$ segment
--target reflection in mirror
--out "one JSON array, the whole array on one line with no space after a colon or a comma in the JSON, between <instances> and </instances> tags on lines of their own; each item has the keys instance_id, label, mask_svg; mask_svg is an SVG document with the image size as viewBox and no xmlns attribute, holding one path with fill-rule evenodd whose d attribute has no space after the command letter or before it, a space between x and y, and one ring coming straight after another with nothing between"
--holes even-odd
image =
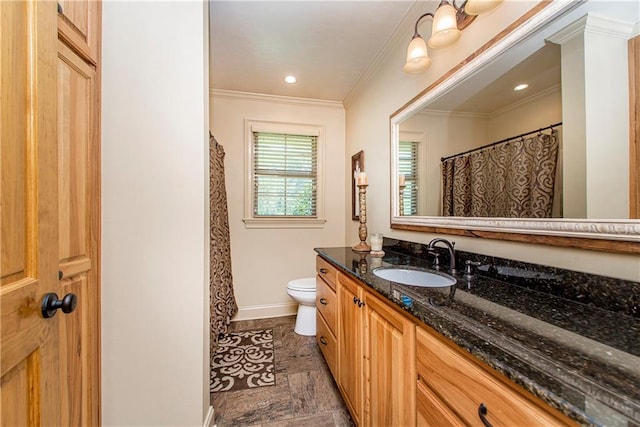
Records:
<instances>
[{"instance_id":1,"label":"reflection in mirror","mask_svg":"<svg viewBox=\"0 0 640 427\"><path fill-rule=\"evenodd\" d=\"M392 151L396 157L392 179L398 194L392 194L394 216L434 217L439 216L468 217L613 219L629 219L629 97L627 40L632 37L639 12L637 2L608 2L605 8L597 2L587 2L579 7L560 9L534 31L522 33L512 46L482 63L462 77L455 76L429 91L392 117Z\"/></svg>"},{"instance_id":2,"label":"reflection in mirror","mask_svg":"<svg viewBox=\"0 0 640 427\"><path fill-rule=\"evenodd\" d=\"M561 144L561 126L554 127L554 138L550 138L551 130L546 130L542 136L538 129L562 122L562 101L560 71L560 46L546 43L543 47L486 86L473 89L468 86L450 92L436 100L400 124L398 159L399 174L406 177L407 185L404 189L402 215L502 217L562 217L562 156L558 156L558 148ZM514 87L525 82L530 85L526 88L515 92ZM534 134L516 137L533 130ZM445 180L448 171L453 179ZM532 169L537 171L537 177L532 174ZM473 169L473 176L467 175Z\"/></svg>"},{"instance_id":3,"label":"reflection in mirror","mask_svg":"<svg viewBox=\"0 0 640 427\"><path fill-rule=\"evenodd\" d=\"M617 1L605 2L589 1L581 4L554 2L437 85L430 88L392 116L392 189L392 224L442 226L437 218L452 218L445 223L463 229L470 223L461 217L472 217L476 228L483 228L482 218L512 218L556 221L562 218L581 220L577 232L589 227L589 220L628 220L630 211L629 128L629 59L628 40L635 36L640 18L640 3ZM569 221L546 223L520 222L512 230L540 227L558 235L574 226ZM626 222L607 227L607 232L619 227L622 234L637 233L637 221ZM595 225L589 229L598 233L602 225Z\"/></svg>"}]
</instances>

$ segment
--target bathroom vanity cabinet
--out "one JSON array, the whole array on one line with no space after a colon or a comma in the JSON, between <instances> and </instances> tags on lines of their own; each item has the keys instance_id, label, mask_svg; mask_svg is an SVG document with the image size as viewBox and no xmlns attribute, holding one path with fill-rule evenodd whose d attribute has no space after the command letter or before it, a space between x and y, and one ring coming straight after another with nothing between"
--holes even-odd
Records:
<instances>
[{"instance_id":1,"label":"bathroom vanity cabinet","mask_svg":"<svg viewBox=\"0 0 640 427\"><path fill-rule=\"evenodd\" d=\"M336 290L337 270L321 258L317 256L316 299L316 326L317 330L316 335L316 340L321 350L329 368L334 378L337 378L337 353L338 349L336 336L337 326L337 301Z\"/></svg>"},{"instance_id":2,"label":"bathroom vanity cabinet","mask_svg":"<svg viewBox=\"0 0 640 427\"><path fill-rule=\"evenodd\" d=\"M573 421L516 385L457 346L358 280L349 276L318 256L318 304L317 341L357 426L383 425L406 426L483 425L478 411L481 403L489 409L485 417L492 425L575 425ZM337 327L332 330L328 325L333 322ZM336 303L336 311L327 309ZM328 304L320 303L323 297Z\"/></svg>"},{"instance_id":3,"label":"bathroom vanity cabinet","mask_svg":"<svg viewBox=\"0 0 640 427\"><path fill-rule=\"evenodd\" d=\"M428 327L418 327L416 345L417 375L417 411L418 425L481 425L480 404L486 409L486 413L481 415L494 426L524 425L549 426L576 425L573 421L549 407L541 401L513 384L496 372L463 353L453 344Z\"/></svg>"}]
</instances>

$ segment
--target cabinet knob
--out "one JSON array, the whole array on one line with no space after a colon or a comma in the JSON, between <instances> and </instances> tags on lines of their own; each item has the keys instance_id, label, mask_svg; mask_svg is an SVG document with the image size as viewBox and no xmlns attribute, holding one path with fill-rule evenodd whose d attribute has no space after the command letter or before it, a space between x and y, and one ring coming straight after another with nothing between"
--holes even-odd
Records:
<instances>
[{"instance_id":1,"label":"cabinet knob","mask_svg":"<svg viewBox=\"0 0 640 427\"><path fill-rule=\"evenodd\" d=\"M320 298L319 302L321 303L319 304L325 305L329 304L328 303L326 299L324 298Z\"/></svg>"},{"instance_id":2,"label":"cabinet knob","mask_svg":"<svg viewBox=\"0 0 640 427\"><path fill-rule=\"evenodd\" d=\"M354 296L353 299L353 303L356 304L360 301L359 300L358 297Z\"/></svg>"},{"instance_id":3,"label":"cabinet knob","mask_svg":"<svg viewBox=\"0 0 640 427\"><path fill-rule=\"evenodd\" d=\"M485 427L492 427L492 424L486 419L485 415L487 415L488 411L487 406L483 403L482 402L479 406L478 410L478 414L481 420Z\"/></svg>"},{"instance_id":4,"label":"cabinet knob","mask_svg":"<svg viewBox=\"0 0 640 427\"><path fill-rule=\"evenodd\" d=\"M326 346L327 344L328 346L328 343L325 337L323 336L322 335L319 339L320 343Z\"/></svg>"},{"instance_id":5,"label":"cabinet knob","mask_svg":"<svg viewBox=\"0 0 640 427\"><path fill-rule=\"evenodd\" d=\"M320 273L325 274L329 273L327 272L329 271L325 268L320 268Z\"/></svg>"}]
</instances>

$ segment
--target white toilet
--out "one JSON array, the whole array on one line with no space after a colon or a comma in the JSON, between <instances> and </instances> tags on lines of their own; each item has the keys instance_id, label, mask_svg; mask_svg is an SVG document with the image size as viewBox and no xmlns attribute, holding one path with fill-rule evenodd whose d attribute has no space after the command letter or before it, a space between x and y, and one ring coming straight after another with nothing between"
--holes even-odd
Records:
<instances>
[{"instance_id":1,"label":"white toilet","mask_svg":"<svg viewBox=\"0 0 640 427\"><path fill-rule=\"evenodd\" d=\"M287 289L287 294L299 304L298 308L296 321L294 330L297 334L307 336L316 336L316 281L315 277L292 280L288 282Z\"/></svg>"}]
</instances>

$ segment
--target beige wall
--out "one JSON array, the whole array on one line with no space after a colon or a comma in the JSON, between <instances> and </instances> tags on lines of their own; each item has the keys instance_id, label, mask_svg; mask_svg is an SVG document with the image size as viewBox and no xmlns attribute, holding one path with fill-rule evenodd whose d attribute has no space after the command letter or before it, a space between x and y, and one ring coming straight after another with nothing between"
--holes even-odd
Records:
<instances>
[{"instance_id":1,"label":"beige wall","mask_svg":"<svg viewBox=\"0 0 640 427\"><path fill-rule=\"evenodd\" d=\"M424 141L424 149L419 151L421 169L419 177L419 208L418 215L435 216L442 214L442 199L441 158L447 156L469 150L485 143L487 131L487 119L484 115L440 112L427 110L414 115L401 123L400 127L401 137L403 133L422 134Z\"/></svg>"},{"instance_id":2,"label":"beige wall","mask_svg":"<svg viewBox=\"0 0 640 427\"><path fill-rule=\"evenodd\" d=\"M528 10L537 2L515 2L504 2L502 6L487 15L481 16L469 27L463 31L460 41L452 47L439 51L431 51L432 66L426 73L415 75L403 74L402 69L415 18L427 8L420 4L414 6L413 14L404 25L408 29L382 50L381 59L372 71L363 79L361 85L346 99L346 150L345 171L350 169L349 155L364 149L366 160L366 169L369 174L368 203L369 211L368 220L369 230L382 232L386 235L417 242L427 242L435 236L428 234L390 230L389 185L390 180L389 137L389 116L429 85ZM510 243L492 240L455 237L456 247L463 250L622 278L640 280L640 257L633 255L621 255L582 250L576 250L529 244ZM354 244L357 240L357 223L350 220L350 212L344 211L347 222L345 239L347 244Z\"/></svg>"},{"instance_id":3,"label":"beige wall","mask_svg":"<svg viewBox=\"0 0 640 427\"><path fill-rule=\"evenodd\" d=\"M345 142L344 109L340 103L219 91L211 91L211 126L216 139L225 148L225 174L229 212L234 289L240 311L236 319L259 318L294 313L296 306L286 293L286 285L289 280L302 277L313 277L315 273L315 247L344 246L345 212L351 208L346 203L344 183L348 181L342 167L345 157ZM326 223L322 229L248 229L242 220L244 215L245 161L245 119L286 123L321 125L325 130L324 160L326 173L324 182Z\"/></svg>"},{"instance_id":4,"label":"beige wall","mask_svg":"<svg viewBox=\"0 0 640 427\"><path fill-rule=\"evenodd\" d=\"M208 326L208 218L206 198L208 177L207 98L208 77L206 60L207 20L206 2L104 2L103 7L102 210L102 421L105 426L202 426L209 409Z\"/></svg>"}]
</instances>

